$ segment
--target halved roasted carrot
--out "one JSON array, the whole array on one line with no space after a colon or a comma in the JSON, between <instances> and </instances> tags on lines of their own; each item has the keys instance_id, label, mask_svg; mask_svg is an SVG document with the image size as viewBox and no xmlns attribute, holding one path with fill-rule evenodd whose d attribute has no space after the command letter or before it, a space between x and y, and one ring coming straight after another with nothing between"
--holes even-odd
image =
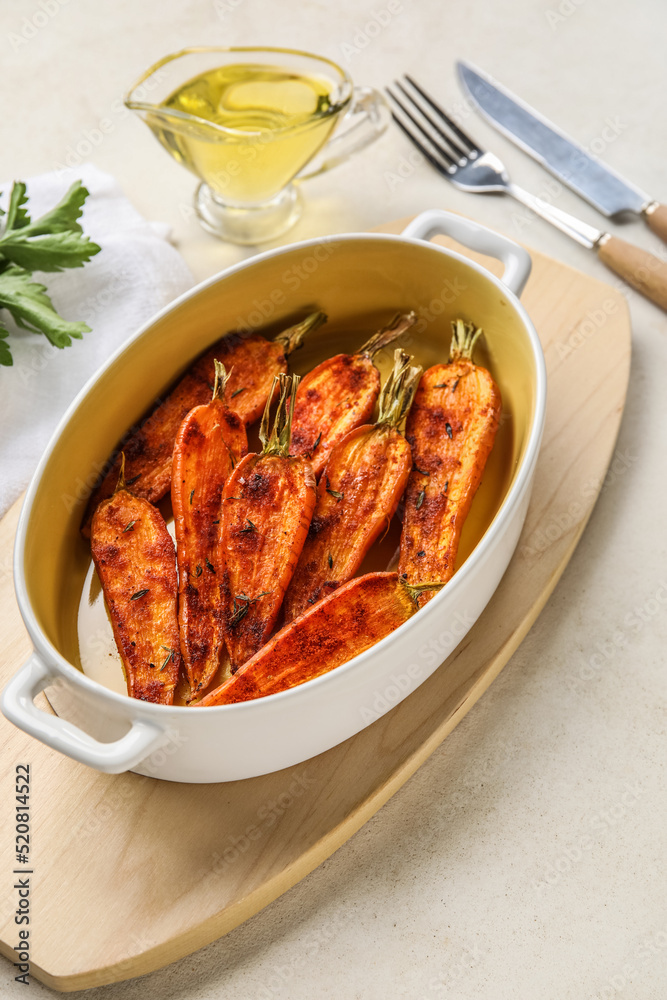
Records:
<instances>
[{"instance_id":1,"label":"halved roasted carrot","mask_svg":"<svg viewBox=\"0 0 667 1000\"><path fill-rule=\"evenodd\" d=\"M247 452L247 437L244 423L238 415L226 406L225 388L230 376L216 358L213 396L209 403L193 408L183 422L177 434L173 457L171 498L174 515L179 577L179 611L180 647L192 694L206 687L218 669L224 642L220 605L220 568L218 564L220 528L220 509L224 487L236 464Z\"/></svg>"},{"instance_id":2,"label":"halved roasted carrot","mask_svg":"<svg viewBox=\"0 0 667 1000\"><path fill-rule=\"evenodd\" d=\"M269 429L271 401L267 401L260 430L263 453L248 455L239 463L228 481L223 494L220 550L222 615L226 643L232 670L236 670L266 642L272 629L305 540L315 505L315 481L311 465L305 457L289 457L291 422L299 376L280 375L276 380L280 395L271 435Z\"/></svg>"},{"instance_id":3,"label":"halved roasted carrot","mask_svg":"<svg viewBox=\"0 0 667 1000\"><path fill-rule=\"evenodd\" d=\"M373 335L359 351L352 355L340 354L326 360L309 372L302 380L298 390L293 422L291 454L309 456L315 474L318 478L333 447L350 431L370 421L380 390L380 374L372 359L379 351L405 333L417 321L416 313L405 314L399 314L385 327Z\"/></svg>"},{"instance_id":4,"label":"halved roasted carrot","mask_svg":"<svg viewBox=\"0 0 667 1000\"><path fill-rule=\"evenodd\" d=\"M123 663L129 695L140 700L172 705L181 663L177 614L177 577L174 544L160 512L146 500L135 496L125 488L122 463L119 482L114 496L98 505L93 518L91 530L92 555L109 611L114 635Z\"/></svg>"},{"instance_id":5,"label":"halved roasted carrot","mask_svg":"<svg viewBox=\"0 0 667 1000\"><path fill-rule=\"evenodd\" d=\"M449 363L437 365L427 370L422 377L407 423L406 436L412 447L413 468L405 495L405 510L401 541L399 572L411 586L434 580L444 583L452 576L462 529L495 439L501 408L500 392L490 373L472 362L473 348L482 331L459 319L453 323L453 336ZM423 604L433 596L432 590L420 593L419 603Z\"/></svg>"},{"instance_id":6,"label":"halved roasted carrot","mask_svg":"<svg viewBox=\"0 0 667 1000\"><path fill-rule=\"evenodd\" d=\"M136 494L156 504L170 489L172 456L175 438L182 421L193 407L209 402L214 379L214 359L222 360L230 374L227 396L228 403L248 426L260 417L272 387L274 376L287 370L287 357L302 344L305 335L326 321L326 314L316 311L300 323L287 329L269 342L258 333L229 333L218 341L198 359L142 424L121 444L125 457L127 482ZM82 532L87 538L93 513L98 503L112 494L117 480L120 458L117 454L108 471L91 496L82 523Z\"/></svg>"},{"instance_id":7,"label":"halved roasted carrot","mask_svg":"<svg viewBox=\"0 0 667 1000\"><path fill-rule=\"evenodd\" d=\"M405 489L412 465L411 447L398 429L410 407L422 369L410 365L411 357L397 348L394 367L380 394L378 422L353 429L331 451L318 485L316 506L306 541L283 603L284 619L286 624L355 575L370 547L383 530L387 529Z\"/></svg>"},{"instance_id":8,"label":"halved roasted carrot","mask_svg":"<svg viewBox=\"0 0 667 1000\"><path fill-rule=\"evenodd\" d=\"M207 707L234 703L262 697L289 689L330 671L350 660L388 635L411 617L418 609L415 594L395 573L371 573L348 582L281 630L230 678L203 698L195 707Z\"/></svg>"}]
</instances>

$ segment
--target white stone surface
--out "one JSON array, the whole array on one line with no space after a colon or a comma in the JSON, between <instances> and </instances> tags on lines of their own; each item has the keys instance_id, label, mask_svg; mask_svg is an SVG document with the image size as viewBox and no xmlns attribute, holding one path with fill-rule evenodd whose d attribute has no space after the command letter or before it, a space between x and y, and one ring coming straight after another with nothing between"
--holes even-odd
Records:
<instances>
[{"instance_id":1,"label":"white stone surface","mask_svg":"<svg viewBox=\"0 0 667 1000\"><path fill-rule=\"evenodd\" d=\"M461 1000L592 1000L603 997L663 1000L667 978L665 747L667 583L665 512L667 417L667 316L631 293L634 347L630 392L618 444L619 472L611 476L571 564L534 628L488 693L419 772L350 842L294 889L224 939L154 975L88 993L91 1000L269 1000L381 1000L453 997ZM463 56L484 67L587 145L613 120L619 135L603 152L606 160L655 196L667 200L665 118L667 8L662 0L506 0L447 4L434 0L394 0L386 28L364 30L378 12L390 10L387 0L217 0L96 0L3 0L0 15L3 103L0 118L0 176L29 176L57 165L105 117L114 125L89 158L115 175L134 204L146 217L172 223L180 250L199 279L221 269L243 254L203 233L190 213L193 180L166 157L144 127L119 104L124 89L157 57L188 44L278 44L318 51L346 63L357 81L381 86L403 70L411 71L452 107L461 100L452 67ZM523 228L515 205L500 198L479 199L457 192L423 165L397 186L389 181L411 149L394 129L368 153L309 185L307 213L289 238L361 229L432 206L451 207L499 228L601 279L608 276L596 259L538 220ZM549 176L471 113L468 127L505 159L515 179L537 193L551 190ZM658 253L667 251L638 220L613 229ZM10 1000L27 995L6 961L0 959L0 994ZM557 204L600 226L601 217L572 193L562 191ZM42 998L51 992L34 981L29 996Z\"/></svg>"}]
</instances>

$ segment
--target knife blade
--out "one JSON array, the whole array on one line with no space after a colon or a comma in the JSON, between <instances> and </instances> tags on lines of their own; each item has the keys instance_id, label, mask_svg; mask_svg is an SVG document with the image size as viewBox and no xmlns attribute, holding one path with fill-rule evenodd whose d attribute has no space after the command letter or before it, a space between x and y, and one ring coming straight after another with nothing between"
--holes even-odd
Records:
<instances>
[{"instance_id":1,"label":"knife blade","mask_svg":"<svg viewBox=\"0 0 667 1000\"><path fill-rule=\"evenodd\" d=\"M660 204L639 188L629 183L608 166L573 141L559 129L540 114L479 70L460 60L456 65L462 86L474 104L491 124L607 217L626 211L642 216L654 232L667 242L667 206Z\"/></svg>"}]
</instances>

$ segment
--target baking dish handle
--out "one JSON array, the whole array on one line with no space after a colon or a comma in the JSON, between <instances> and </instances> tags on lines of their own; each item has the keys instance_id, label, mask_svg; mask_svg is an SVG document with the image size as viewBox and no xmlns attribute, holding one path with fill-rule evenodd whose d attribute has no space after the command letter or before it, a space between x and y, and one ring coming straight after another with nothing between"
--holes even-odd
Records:
<instances>
[{"instance_id":1,"label":"baking dish handle","mask_svg":"<svg viewBox=\"0 0 667 1000\"><path fill-rule=\"evenodd\" d=\"M529 277L532 264L530 256L526 250L508 238L473 221L441 210L434 209L423 212L412 221L401 234L401 236L429 241L434 235L446 235L470 249L499 259L506 266L501 281L519 298Z\"/></svg>"},{"instance_id":2,"label":"baking dish handle","mask_svg":"<svg viewBox=\"0 0 667 1000\"><path fill-rule=\"evenodd\" d=\"M56 680L57 676L34 651L31 656L7 684L2 695L1 709L6 718L19 728L52 748L77 761L107 773L121 773L135 766L164 741L165 731L160 727L145 720L133 720L129 731L118 740L107 743L100 742L76 726L56 715L51 715L39 709L33 702L36 695Z\"/></svg>"}]
</instances>

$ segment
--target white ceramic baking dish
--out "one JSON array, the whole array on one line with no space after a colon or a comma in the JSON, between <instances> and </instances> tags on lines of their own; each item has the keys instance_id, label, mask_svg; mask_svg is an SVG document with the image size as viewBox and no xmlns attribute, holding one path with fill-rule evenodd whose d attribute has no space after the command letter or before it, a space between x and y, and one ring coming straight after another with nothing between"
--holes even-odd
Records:
<instances>
[{"instance_id":1,"label":"white ceramic baking dish","mask_svg":"<svg viewBox=\"0 0 667 1000\"><path fill-rule=\"evenodd\" d=\"M14 724L58 751L104 772L131 770L173 781L214 782L247 778L293 765L340 743L389 710L425 680L452 651L479 616L500 581L516 546L527 508L545 415L546 373L538 336L518 299L530 271L530 256L513 242L474 223L437 210L420 215L400 236L355 234L308 241L270 251L228 269L179 298L133 336L92 379L71 406L46 451L29 488L19 522L15 551L15 579L19 608L36 649L3 691L2 711ZM314 307L326 309L331 320L293 360L296 371L305 371L333 352L352 351L395 311L415 308L421 319L403 343L424 366L448 358L451 320L460 315L485 328L487 342L479 360L491 368L503 396L503 417L496 444L464 532L457 573L433 600L390 636L338 669L289 691L247 703L203 709L157 705L134 700L86 676L81 669L77 615L91 557L78 529L90 486L120 437L195 357L226 330L263 324L277 330ZM501 279L458 253L428 241L439 232L505 264ZM48 714L34 705L34 697L44 689L57 715ZM392 357L389 350L382 362L386 372Z\"/></svg>"}]
</instances>

